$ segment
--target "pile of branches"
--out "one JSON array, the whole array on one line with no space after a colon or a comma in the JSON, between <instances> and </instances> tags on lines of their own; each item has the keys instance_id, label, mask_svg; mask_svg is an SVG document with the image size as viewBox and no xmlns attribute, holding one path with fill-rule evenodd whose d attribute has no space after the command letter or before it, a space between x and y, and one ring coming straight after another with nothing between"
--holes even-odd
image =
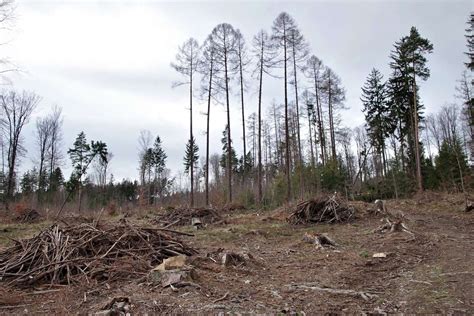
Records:
<instances>
[{"instance_id":1,"label":"pile of branches","mask_svg":"<svg viewBox=\"0 0 474 316\"><path fill-rule=\"evenodd\" d=\"M314 223L340 223L349 221L355 215L355 208L346 204L333 195L334 196L307 200L297 204L294 210L287 218L288 222L295 225L299 224Z\"/></svg>"},{"instance_id":2,"label":"pile of branches","mask_svg":"<svg viewBox=\"0 0 474 316\"><path fill-rule=\"evenodd\" d=\"M190 225L192 224L192 219L197 218L204 224L208 224L222 220L222 218L218 212L214 209L210 208L175 208L171 209L168 209L164 214L160 215L153 219L153 223L168 227L175 225L179 226Z\"/></svg>"},{"instance_id":3,"label":"pile of branches","mask_svg":"<svg viewBox=\"0 0 474 316\"><path fill-rule=\"evenodd\" d=\"M97 228L92 225L84 224L62 228L55 224L29 239L15 241L14 245L0 252L0 280L16 285L25 286L36 284L68 284L83 280L89 282L93 280L98 282L128 279L143 275L167 258L178 255L191 255L197 252L193 249L187 246L171 234L176 232L164 229L136 227L126 222L122 225Z\"/></svg>"},{"instance_id":4,"label":"pile of branches","mask_svg":"<svg viewBox=\"0 0 474 316\"><path fill-rule=\"evenodd\" d=\"M37 211L34 209L24 209L26 210L22 210L15 219L17 221L23 223L32 223L40 220L41 218L41 214Z\"/></svg>"}]
</instances>

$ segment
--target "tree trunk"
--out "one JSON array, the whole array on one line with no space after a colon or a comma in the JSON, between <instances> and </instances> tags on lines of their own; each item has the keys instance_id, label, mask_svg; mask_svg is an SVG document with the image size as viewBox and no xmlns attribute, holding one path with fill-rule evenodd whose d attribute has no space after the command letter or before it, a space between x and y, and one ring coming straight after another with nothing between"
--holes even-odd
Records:
<instances>
[{"instance_id":1,"label":"tree trunk","mask_svg":"<svg viewBox=\"0 0 474 316\"><path fill-rule=\"evenodd\" d=\"M290 163L289 136L288 113L288 108L287 73L287 47L286 30L286 26L284 26L284 35L283 33L284 39L284 88L285 104L284 102L285 110L285 139L286 167L287 189L287 203L289 203L291 199L291 184Z\"/></svg>"},{"instance_id":2,"label":"tree trunk","mask_svg":"<svg viewBox=\"0 0 474 316\"><path fill-rule=\"evenodd\" d=\"M261 121L262 123L261 114L262 89L263 79L263 61L264 47L264 43L262 42L260 61L260 66L259 85L258 108L258 193L257 197L258 199L258 203L261 204L263 195L262 184L262 159L261 136L262 138L261 131Z\"/></svg>"},{"instance_id":3,"label":"tree trunk","mask_svg":"<svg viewBox=\"0 0 474 316\"><path fill-rule=\"evenodd\" d=\"M209 79L208 98L207 117L206 143L206 159L205 182L205 189L206 191L205 196L205 202L206 206L209 206L209 143L210 121L210 114L211 102L212 88L213 66L213 57L211 56L210 70Z\"/></svg>"},{"instance_id":4,"label":"tree trunk","mask_svg":"<svg viewBox=\"0 0 474 316\"><path fill-rule=\"evenodd\" d=\"M298 93L297 78L296 55L294 41L292 41L292 47L294 78L295 95L296 115L296 121L298 152L299 175L300 185L300 196L303 197L304 180L302 171L303 164L303 160L301 146L300 130L299 109L299 102Z\"/></svg>"},{"instance_id":5,"label":"tree trunk","mask_svg":"<svg viewBox=\"0 0 474 316\"><path fill-rule=\"evenodd\" d=\"M239 48L239 62L240 84L240 90L241 104L242 120L242 124L243 146L243 153L244 151L243 160L243 167L242 182L244 186L246 182L246 163L245 165L247 152L246 147L246 143L245 122L245 117L244 96L243 77L242 60L241 53Z\"/></svg>"},{"instance_id":6,"label":"tree trunk","mask_svg":"<svg viewBox=\"0 0 474 316\"><path fill-rule=\"evenodd\" d=\"M190 81L190 89L189 93L190 99L190 144L191 144L190 148L191 152L190 163L190 182L191 186L190 195L190 207L194 207L194 148L193 127L193 121L192 104L193 106L192 99L192 93L193 71L193 62L191 59Z\"/></svg>"},{"instance_id":7,"label":"tree trunk","mask_svg":"<svg viewBox=\"0 0 474 316\"><path fill-rule=\"evenodd\" d=\"M416 172L418 188L418 191L421 192L423 191L423 186L421 168L421 161L420 154L419 139L418 116L416 97L416 84L415 63L413 59L413 70L414 68L413 77L413 107L414 126L415 150L416 168Z\"/></svg>"},{"instance_id":8,"label":"tree trunk","mask_svg":"<svg viewBox=\"0 0 474 316\"><path fill-rule=\"evenodd\" d=\"M225 48L224 53L224 60L225 82L226 98L227 120L227 126L228 130L227 137L228 148L227 157L227 169L228 191L228 202L231 203L232 201L232 153L231 135L230 116L230 111L229 92L229 88L228 84L229 78L228 79L227 58L228 58L227 54L227 50ZM225 41L225 34L224 36L224 43Z\"/></svg>"}]
</instances>

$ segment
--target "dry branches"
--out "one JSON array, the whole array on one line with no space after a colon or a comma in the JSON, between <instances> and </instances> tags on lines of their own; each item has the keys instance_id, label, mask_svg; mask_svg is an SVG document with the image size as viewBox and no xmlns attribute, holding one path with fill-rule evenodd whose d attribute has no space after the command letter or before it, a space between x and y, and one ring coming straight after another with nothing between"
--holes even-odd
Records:
<instances>
[{"instance_id":1,"label":"dry branches","mask_svg":"<svg viewBox=\"0 0 474 316\"><path fill-rule=\"evenodd\" d=\"M199 218L203 224L211 223L218 221L222 219L216 210L209 208L179 208L167 210L165 214L156 217L153 221L154 223L163 225L169 227L175 225L179 226L188 225L192 225L192 218Z\"/></svg>"},{"instance_id":2,"label":"dry branches","mask_svg":"<svg viewBox=\"0 0 474 316\"><path fill-rule=\"evenodd\" d=\"M334 194L332 197L327 197L316 199L307 200L299 203L287 219L287 221L293 224L315 223L322 222L328 223L343 222L349 221L354 216L355 212L354 207L345 205L342 201L338 200Z\"/></svg>"},{"instance_id":3,"label":"dry branches","mask_svg":"<svg viewBox=\"0 0 474 316\"><path fill-rule=\"evenodd\" d=\"M33 238L17 241L15 245L0 253L0 280L5 280L12 284L25 285L41 283L71 283L82 276L88 283L91 278L98 281L107 280L126 279L146 274L153 267L169 257L183 254L188 256L197 252L193 249L188 247L177 239L159 229L136 227L126 223L119 226L112 226L102 229L86 224L64 228L54 225L38 234Z\"/></svg>"}]
</instances>

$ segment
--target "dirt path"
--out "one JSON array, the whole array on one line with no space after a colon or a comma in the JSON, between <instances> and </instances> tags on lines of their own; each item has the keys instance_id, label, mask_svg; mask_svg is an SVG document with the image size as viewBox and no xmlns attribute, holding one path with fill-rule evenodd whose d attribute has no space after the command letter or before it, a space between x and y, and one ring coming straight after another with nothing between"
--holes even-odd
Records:
<instances>
[{"instance_id":1,"label":"dirt path","mask_svg":"<svg viewBox=\"0 0 474 316\"><path fill-rule=\"evenodd\" d=\"M408 201L387 203L389 207L403 211L408 218L407 224L416 236L405 233L379 234L372 231L381 224L380 217L371 217L363 213L354 223L339 225L289 226L277 212L258 214L250 212L229 216L227 225L212 226L197 232L195 237L186 237L186 241L198 248L201 257L193 262L198 276L195 285L176 289L152 287L142 280L120 283L53 288L54 292L33 294L34 290L10 292L3 297L11 296L13 301L0 303L0 313L10 314L25 313L90 313L98 311L114 297L126 296L132 300L132 313L215 313L231 311L241 313L304 313L308 314L335 313L417 313L474 314L474 294L472 285L474 281L474 216L456 211L457 206L447 202L419 203ZM247 265L224 267L204 257L219 248L252 254L255 260ZM317 249L314 245L304 242L301 237L306 233L326 233L340 245L336 250ZM386 258L373 258L373 253L387 253ZM8 305L19 305L15 309Z\"/></svg>"}]
</instances>

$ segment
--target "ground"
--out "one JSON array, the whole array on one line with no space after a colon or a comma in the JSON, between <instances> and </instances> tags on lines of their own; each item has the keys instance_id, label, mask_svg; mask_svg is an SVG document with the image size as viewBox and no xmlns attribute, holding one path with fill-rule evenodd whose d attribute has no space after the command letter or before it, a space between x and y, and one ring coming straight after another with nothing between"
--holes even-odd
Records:
<instances>
[{"instance_id":1,"label":"ground","mask_svg":"<svg viewBox=\"0 0 474 316\"><path fill-rule=\"evenodd\" d=\"M406 313L474 314L474 248L474 213L462 213L463 201L461 197L432 194L409 200L387 201L388 210L404 212L406 218L405 223L415 235L401 232L380 234L373 231L382 224L380 215L372 215L365 211L371 204L357 203L358 218L347 224L293 226L285 222L287 213L284 209L260 212L255 210L237 211L226 214L226 223L213 224L195 232L195 237L183 237L184 241L195 247L199 252L198 257L191 260L197 275L194 285L174 289L150 285L145 279L97 284L83 284L23 289L8 287L0 282L0 314L39 313L70 314L85 314L97 312L115 297L129 297L133 314L155 313L216 314L223 312L244 313L297 314L365 313L369 314ZM0 224L0 247L7 247L9 239L30 236L52 222L45 221L33 224ZM250 253L255 259L245 265L225 267L206 258L206 254L214 253L220 248L230 251ZM340 245L335 249L320 249L302 240L305 233L325 233ZM151 215L130 220L146 224ZM374 258L373 254L382 252L388 255L384 258ZM181 230L192 232L191 227L182 227Z\"/></svg>"}]
</instances>

